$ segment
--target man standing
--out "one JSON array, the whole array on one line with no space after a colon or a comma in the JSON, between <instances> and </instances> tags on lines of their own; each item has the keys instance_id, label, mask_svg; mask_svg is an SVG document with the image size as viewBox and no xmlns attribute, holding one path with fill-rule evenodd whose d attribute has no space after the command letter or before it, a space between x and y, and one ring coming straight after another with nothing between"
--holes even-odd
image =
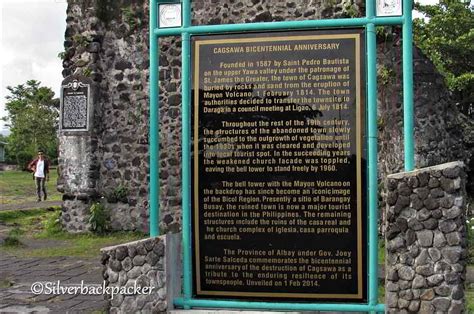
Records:
<instances>
[{"instance_id":1,"label":"man standing","mask_svg":"<svg viewBox=\"0 0 474 314\"><path fill-rule=\"evenodd\" d=\"M45 186L45 180L49 181L49 162L44 156L43 151L39 150L38 153L38 157L34 160L28 165L28 169L34 172L34 178L36 185L37 197L38 197L37 201L40 202L41 200L41 192L43 192L44 200L48 199L47 198L47 194Z\"/></svg>"}]
</instances>

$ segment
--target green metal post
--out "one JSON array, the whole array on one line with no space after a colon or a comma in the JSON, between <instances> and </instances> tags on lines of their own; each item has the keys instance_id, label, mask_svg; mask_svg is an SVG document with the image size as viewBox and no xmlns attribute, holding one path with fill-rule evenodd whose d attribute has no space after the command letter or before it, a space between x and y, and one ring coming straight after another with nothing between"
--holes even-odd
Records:
<instances>
[{"instance_id":1,"label":"green metal post","mask_svg":"<svg viewBox=\"0 0 474 314\"><path fill-rule=\"evenodd\" d=\"M404 143L405 165L405 171L412 171L414 168L414 119L413 96L413 33L412 10L412 0L403 0L403 11L404 21L402 33L403 65L403 92L404 114Z\"/></svg>"},{"instance_id":2,"label":"green metal post","mask_svg":"<svg viewBox=\"0 0 474 314\"><path fill-rule=\"evenodd\" d=\"M175 299L175 304L186 308L193 307L211 307L261 309L302 310L379 311L384 311L384 304L378 304L377 270L378 266L377 255L378 243L377 222L377 111L376 40L375 25L395 25L406 23L403 31L404 69L405 136L411 135L411 144L413 144L413 132L407 132L407 129L413 131L412 54L411 48L412 42L411 4L408 12L408 0L404 0L404 17L375 17L375 0L367 0L366 18L330 20L295 21L222 25L191 26L191 0L181 0L183 5L183 26L179 28L157 29L157 0L150 0L150 236L158 235L159 209L159 145L158 130L159 126L158 85L158 40L157 36L182 35L182 169L183 227L183 265L184 277L183 298ZM217 33L259 30L296 29L351 26L365 26L367 31L367 52L368 150L369 222L369 283L368 304L320 304L282 303L192 299L192 256L191 223L191 125L190 64L191 45L190 40L191 34ZM410 150L405 148L406 167L410 167L406 156L410 156ZM405 145L409 146L410 140L405 139ZM413 148L411 154L413 161ZM411 120L411 125L406 120Z\"/></svg>"},{"instance_id":3,"label":"green metal post","mask_svg":"<svg viewBox=\"0 0 474 314\"><path fill-rule=\"evenodd\" d=\"M183 274L184 278L183 283L183 289L184 299L188 300L192 298L192 261L191 216L191 161L190 152L191 132L190 128L191 124L191 113L190 81L191 75L190 71L191 63L190 35L187 31L182 34L182 163L182 204L183 226ZM189 27L191 24L191 11L190 0L183 0L183 27ZM185 309L190 308L187 304Z\"/></svg>"},{"instance_id":4,"label":"green metal post","mask_svg":"<svg viewBox=\"0 0 474 314\"><path fill-rule=\"evenodd\" d=\"M378 232L377 228L378 220L378 202L377 191L378 187L377 168L378 164L377 159L377 70L376 66L377 62L376 31L374 23L368 23L366 27L367 33L367 77L368 131L368 181L369 195L368 199L369 203L368 240L369 265L368 274L369 278L368 289L369 287L368 301L369 305L376 305L378 302ZM370 19L375 16L375 0L366 0L366 17Z\"/></svg>"},{"instance_id":5,"label":"green metal post","mask_svg":"<svg viewBox=\"0 0 474 314\"><path fill-rule=\"evenodd\" d=\"M149 194L150 192L149 203L149 217L150 237L154 237L159 235L159 144L159 115L158 92L159 59L158 38L154 32L157 27L157 0L150 0L149 25L150 25L149 34L150 57L149 70L150 76L149 80L150 100L150 118L149 134L150 149L149 153L150 157Z\"/></svg>"},{"instance_id":6,"label":"green metal post","mask_svg":"<svg viewBox=\"0 0 474 314\"><path fill-rule=\"evenodd\" d=\"M215 34L228 32L261 31L288 29L310 29L319 28L359 26L365 26L368 22L378 25L398 25L403 23L403 17L375 17L371 19L365 18L333 19L294 21L270 22L233 24L217 25L206 25L192 26L179 28L159 29L155 29L155 34L161 36L179 35L184 32L188 32L191 34Z\"/></svg>"},{"instance_id":7,"label":"green metal post","mask_svg":"<svg viewBox=\"0 0 474 314\"><path fill-rule=\"evenodd\" d=\"M363 304L325 303L300 303L270 302L258 302L219 300L197 299L188 300L187 303L182 297L174 300L174 305L181 307L185 306L186 304L192 307L215 308L246 309L275 310L284 311L333 311L356 312L369 311L384 312L384 304L367 305Z\"/></svg>"}]
</instances>

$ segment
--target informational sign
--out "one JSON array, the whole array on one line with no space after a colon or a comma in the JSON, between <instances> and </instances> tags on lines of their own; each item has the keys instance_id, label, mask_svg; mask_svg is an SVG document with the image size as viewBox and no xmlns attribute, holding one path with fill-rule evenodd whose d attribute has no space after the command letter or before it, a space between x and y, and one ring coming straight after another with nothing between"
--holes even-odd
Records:
<instances>
[{"instance_id":1,"label":"informational sign","mask_svg":"<svg viewBox=\"0 0 474 314\"><path fill-rule=\"evenodd\" d=\"M402 0L377 0L376 3L376 15L379 16L401 16L402 14Z\"/></svg>"},{"instance_id":2,"label":"informational sign","mask_svg":"<svg viewBox=\"0 0 474 314\"><path fill-rule=\"evenodd\" d=\"M364 81L364 33L362 29L336 30L239 34L193 37L193 131L192 190L195 297L219 297L256 300L292 299L346 302L366 302L366 241L364 131L365 122Z\"/></svg>"},{"instance_id":3,"label":"informational sign","mask_svg":"<svg viewBox=\"0 0 474 314\"><path fill-rule=\"evenodd\" d=\"M60 129L64 131L88 131L89 127L90 88L90 84L86 84L78 80L73 80L62 86L61 91L60 125Z\"/></svg>"},{"instance_id":4,"label":"informational sign","mask_svg":"<svg viewBox=\"0 0 474 314\"><path fill-rule=\"evenodd\" d=\"M173 4L160 4L159 7L159 27L161 28L180 27L182 23L181 13L182 9L181 7L181 3L175 3Z\"/></svg>"}]
</instances>

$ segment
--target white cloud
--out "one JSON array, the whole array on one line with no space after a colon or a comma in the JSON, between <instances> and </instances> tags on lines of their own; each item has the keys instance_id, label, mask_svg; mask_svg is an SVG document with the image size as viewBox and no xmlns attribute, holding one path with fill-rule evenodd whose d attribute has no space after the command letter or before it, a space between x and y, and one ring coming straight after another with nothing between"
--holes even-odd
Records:
<instances>
[{"instance_id":1,"label":"white cloud","mask_svg":"<svg viewBox=\"0 0 474 314\"><path fill-rule=\"evenodd\" d=\"M25 83L29 78L41 81L43 86L49 86L58 96L61 80L62 62L57 56L63 49L64 34L66 25L66 11L67 5L66 0L0 0L0 40L1 44L0 57L1 61L0 76L0 117L5 115L4 106L7 93L6 87ZM4 122L0 121L0 131Z\"/></svg>"}]
</instances>

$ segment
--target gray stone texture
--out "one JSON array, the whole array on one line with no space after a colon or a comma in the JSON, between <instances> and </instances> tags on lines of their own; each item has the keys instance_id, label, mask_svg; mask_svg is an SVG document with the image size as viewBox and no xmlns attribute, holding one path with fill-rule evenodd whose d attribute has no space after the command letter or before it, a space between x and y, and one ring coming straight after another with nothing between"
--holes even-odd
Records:
<instances>
[{"instance_id":1,"label":"gray stone texture","mask_svg":"<svg viewBox=\"0 0 474 314\"><path fill-rule=\"evenodd\" d=\"M89 105L88 109L89 123L89 129L86 131L69 131L65 129L60 130L59 135L58 169L59 175L57 188L63 195L62 214L60 219L61 223L66 230L73 233L84 232L89 231L88 217L89 219L89 209L91 205L91 200L95 197L98 183L97 150L97 136L94 130L96 123L93 117L97 116L98 86L94 80L79 74L66 77L61 85L66 85L74 80L89 85Z\"/></svg>"},{"instance_id":2,"label":"gray stone texture","mask_svg":"<svg viewBox=\"0 0 474 314\"><path fill-rule=\"evenodd\" d=\"M108 197L107 207L111 208L112 229L148 231L148 188L147 177L149 172L148 139L149 104L148 100L148 1L141 0L135 1L78 1L68 0L67 19L64 47L63 77L79 72L88 75L100 88L100 97L94 121L99 122L93 130L97 138L97 151L93 153L97 161L98 182L96 193L107 197L119 186L126 186L127 196L120 200ZM468 147L474 147L474 137L464 135L462 130L474 129L470 120L460 116L444 85L442 76L437 73L434 66L414 48L414 67L416 159L417 165L422 167L452 160L464 160L468 163L471 153ZM181 179L180 170L181 148L181 40L177 36L160 39L160 146L160 206L161 210L160 225L163 232L177 232L181 227ZM308 0L301 1L265 0L205 0L192 2L193 12L192 25L224 24L355 17L364 15L364 2L359 0L330 1ZM401 171L403 164L403 140L401 124L403 112L399 61L401 57L399 44L400 40L399 30L395 27L386 27L387 33L377 47L379 64L391 71L390 81L379 85L378 93L380 118L379 130L380 136L379 172L384 179L387 174ZM409 195L415 190L419 190L418 198L411 200L406 196L391 195L386 199L389 203L398 199L399 211L413 203L413 208L419 208L427 197L426 190L440 187L444 183L438 178L432 179L428 188L429 178L413 177L400 192ZM446 186L456 186L454 174L448 173ZM431 202L427 207L436 206L438 202ZM67 150L68 143L65 142L62 149Z\"/></svg>"},{"instance_id":3,"label":"gray stone texture","mask_svg":"<svg viewBox=\"0 0 474 314\"><path fill-rule=\"evenodd\" d=\"M466 275L466 258L467 254L466 239L467 235L465 223L466 211L464 207L466 194L464 166L463 162L453 162L437 166L388 176L387 186L391 195L398 195L399 199L407 191L401 193L399 189L405 190L415 182L413 178L417 178L418 187L412 190L413 195L405 195L413 200L415 196L420 198L420 190L424 195L423 206L412 207L418 203L412 201L409 208L399 212L396 207L399 200L391 201L392 205L387 205L387 216L392 218L387 222L387 230L397 230L395 239L392 233L386 231L386 278L385 287L390 293L386 298L387 312L401 313L407 310L411 312L422 313L461 313L465 307L464 282ZM399 227L400 221L409 222L403 232ZM442 214L437 218L430 217L436 211ZM434 201L441 194L444 200L440 202ZM431 224L423 223L431 219L436 222ZM440 187L433 182L441 182ZM406 218L407 212L412 216ZM434 192L439 189L443 190Z\"/></svg>"},{"instance_id":4,"label":"gray stone texture","mask_svg":"<svg viewBox=\"0 0 474 314\"><path fill-rule=\"evenodd\" d=\"M134 313L138 312L149 313L156 312L150 309L159 309L156 313L166 313L167 305L166 294L163 292L166 291L166 273L164 258L165 236L150 238L116 246L101 249L102 255L103 277L107 287L121 291L120 289L130 287L132 293L126 293L120 292L112 298L110 294L105 296L108 303L108 312L113 313ZM151 287L151 293L137 293L136 287L140 288ZM146 257L151 254L155 257L151 259ZM161 254L154 253L156 248ZM123 266L117 268L117 264Z\"/></svg>"}]
</instances>

